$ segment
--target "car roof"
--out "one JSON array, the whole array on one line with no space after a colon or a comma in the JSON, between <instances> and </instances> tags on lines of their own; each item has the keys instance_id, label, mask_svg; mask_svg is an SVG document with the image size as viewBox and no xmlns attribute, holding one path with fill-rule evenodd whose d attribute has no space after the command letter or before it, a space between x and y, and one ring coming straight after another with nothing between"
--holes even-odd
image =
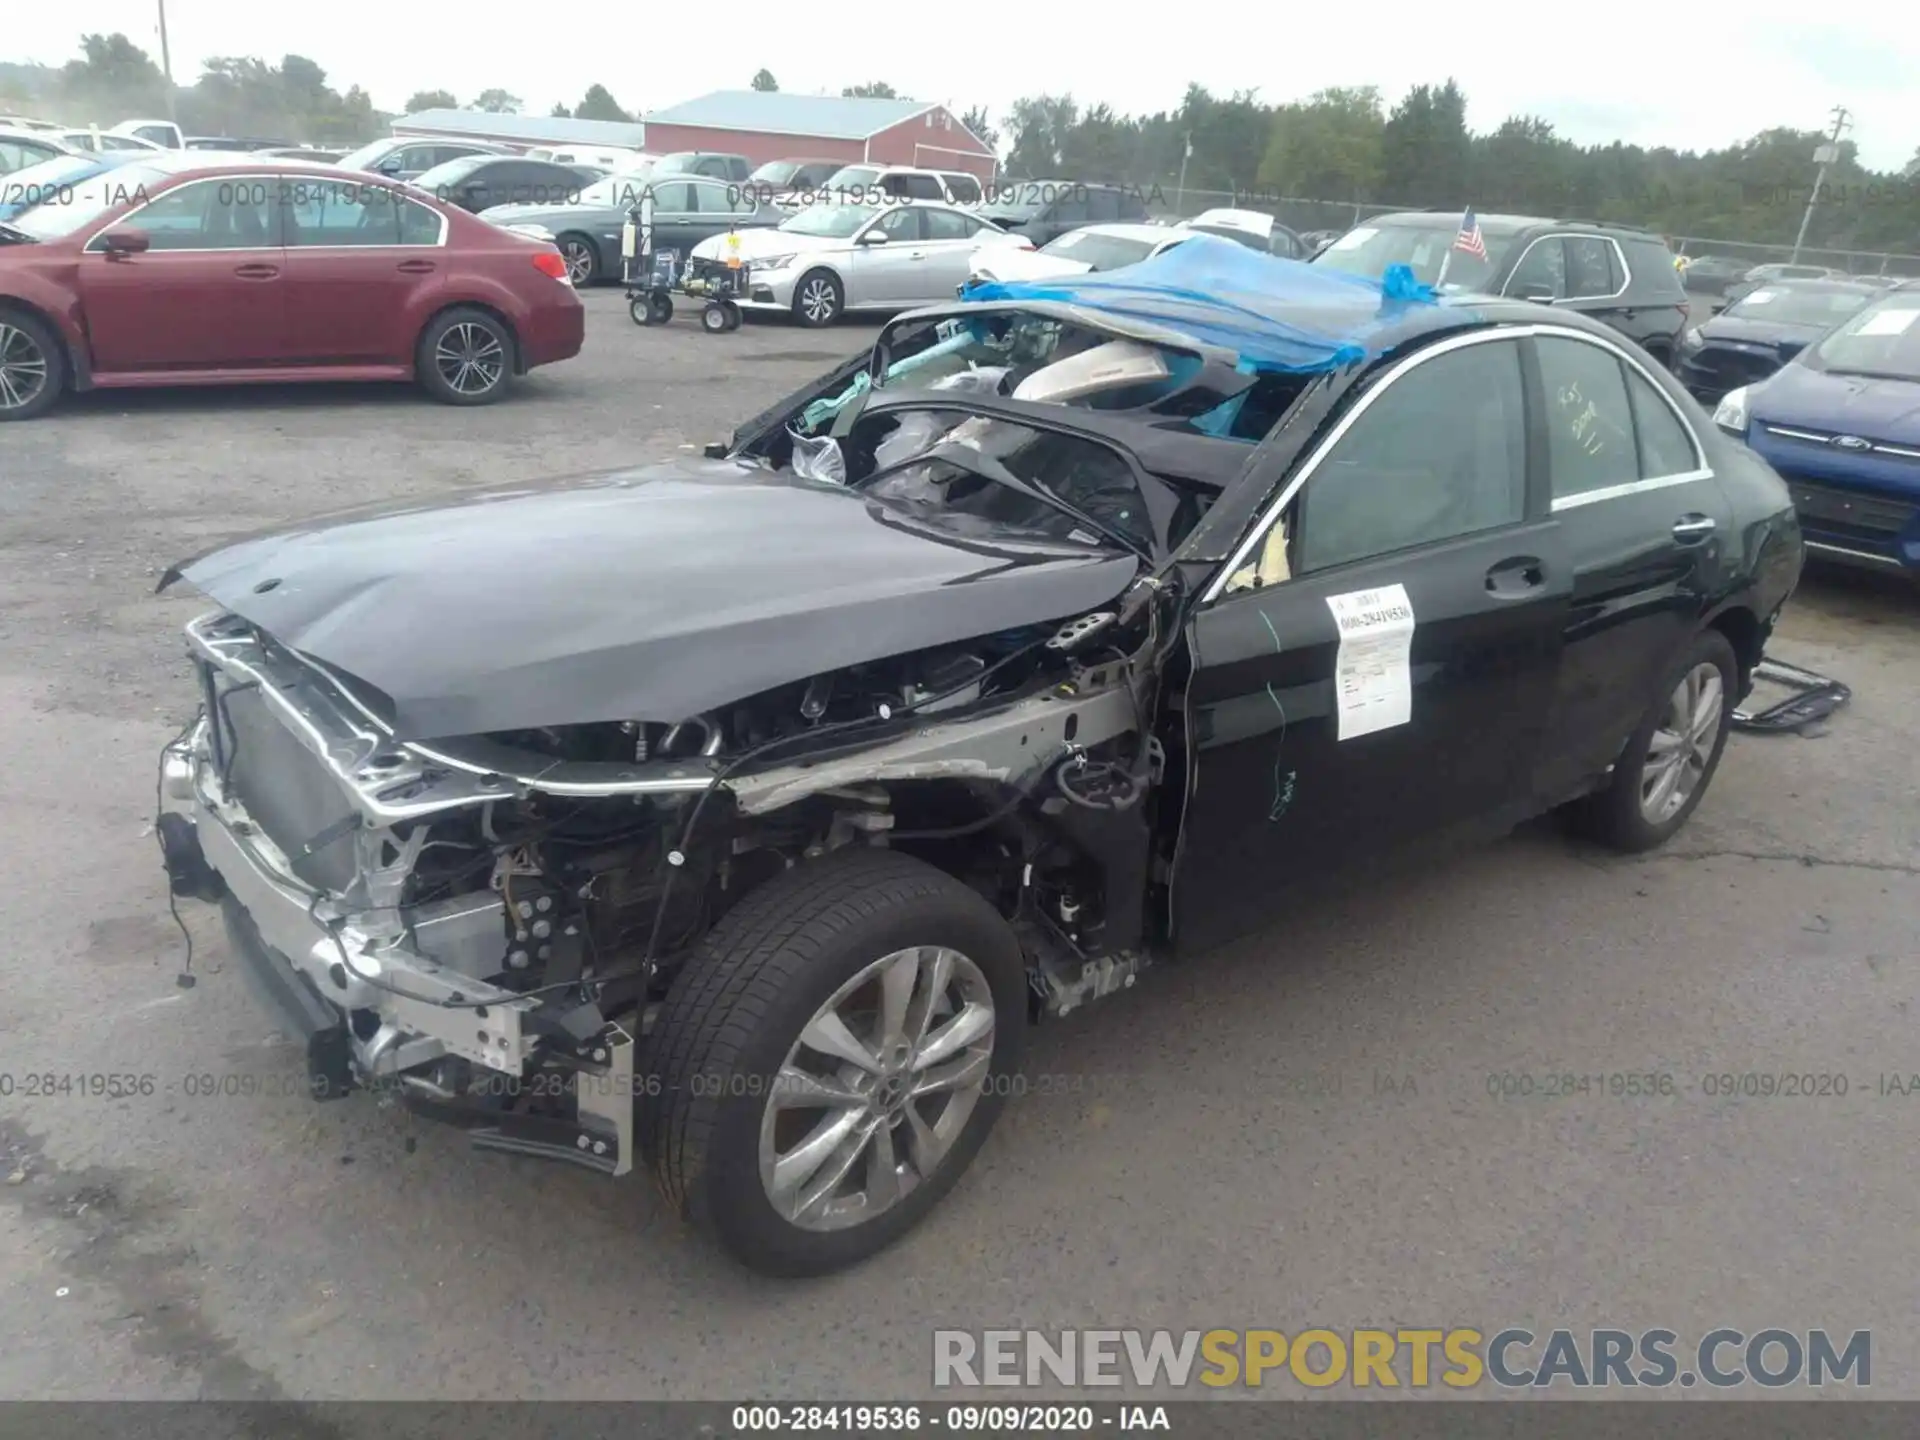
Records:
<instances>
[{"instance_id":1,"label":"car roof","mask_svg":"<svg viewBox=\"0 0 1920 1440\"><path fill-rule=\"evenodd\" d=\"M1548 228L1654 241L1661 244L1665 243L1657 233L1635 226L1582 219L1503 214L1476 214L1475 218L1482 230L1508 234L1535 228ZM1408 227L1443 229L1457 228L1465 216L1461 209L1394 212L1366 217L1354 229L1375 227L1389 223Z\"/></svg>"},{"instance_id":2,"label":"car roof","mask_svg":"<svg viewBox=\"0 0 1920 1440\"><path fill-rule=\"evenodd\" d=\"M1785 278L1769 284L1766 288L1771 292L1804 293L1842 293L1865 294L1877 293L1879 288L1864 280L1836 276L1829 278Z\"/></svg>"},{"instance_id":3,"label":"car roof","mask_svg":"<svg viewBox=\"0 0 1920 1440\"><path fill-rule=\"evenodd\" d=\"M1214 225L1231 229L1242 229L1254 234L1269 235L1278 223L1273 215L1261 212L1225 207L1205 211L1182 222L1186 226Z\"/></svg>"},{"instance_id":4,"label":"car roof","mask_svg":"<svg viewBox=\"0 0 1920 1440\"><path fill-rule=\"evenodd\" d=\"M1152 244L1158 244L1180 235L1178 228L1141 222L1105 222L1078 227L1061 236L1058 240L1067 240L1077 236L1094 235L1143 241Z\"/></svg>"}]
</instances>

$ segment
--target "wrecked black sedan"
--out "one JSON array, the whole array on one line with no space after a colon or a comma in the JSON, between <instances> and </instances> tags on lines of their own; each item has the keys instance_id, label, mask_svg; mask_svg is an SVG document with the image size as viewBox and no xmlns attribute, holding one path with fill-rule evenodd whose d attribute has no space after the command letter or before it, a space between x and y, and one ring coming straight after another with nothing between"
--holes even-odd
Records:
<instances>
[{"instance_id":1,"label":"wrecked black sedan","mask_svg":"<svg viewBox=\"0 0 1920 1440\"><path fill-rule=\"evenodd\" d=\"M649 470L334 518L222 547L173 571L220 606L186 630L204 705L162 758L160 834L174 890L221 905L235 954L304 1041L317 1095L383 1087L493 1148L654 1175L673 1204L755 1269L793 1275L843 1267L903 1234L956 1182L1016 1083L1025 1027L1130 986L1151 962L1197 951L1271 920L1290 885L1408 846L1494 832L1552 806L1629 851L1666 841L1697 807L1802 559L1792 504L1766 463L1715 430L1663 369L1602 325L1512 301L1437 298L1397 273L1383 286L1203 238L1132 269L1048 284L991 286L889 323L873 348L692 458Z\"/></svg>"}]
</instances>

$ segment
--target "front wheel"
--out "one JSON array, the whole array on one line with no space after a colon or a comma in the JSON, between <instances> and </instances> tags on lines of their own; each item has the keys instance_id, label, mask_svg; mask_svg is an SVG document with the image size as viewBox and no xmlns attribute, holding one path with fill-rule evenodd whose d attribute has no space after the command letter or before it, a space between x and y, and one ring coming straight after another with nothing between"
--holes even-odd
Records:
<instances>
[{"instance_id":1,"label":"front wheel","mask_svg":"<svg viewBox=\"0 0 1920 1440\"><path fill-rule=\"evenodd\" d=\"M1609 847L1631 854L1656 848L1677 833L1700 803L1722 757L1736 700L1739 666L1729 641L1716 630L1699 633L1663 679L1656 701L1627 743L1607 786L1576 803L1569 812L1577 827Z\"/></svg>"},{"instance_id":2,"label":"front wheel","mask_svg":"<svg viewBox=\"0 0 1920 1440\"><path fill-rule=\"evenodd\" d=\"M492 403L503 395L514 373L514 339L504 323L485 311L462 306L437 315L421 334L416 357L416 375L428 393L445 403L468 406Z\"/></svg>"},{"instance_id":3,"label":"front wheel","mask_svg":"<svg viewBox=\"0 0 1920 1440\"><path fill-rule=\"evenodd\" d=\"M641 1145L669 1201L752 1270L787 1276L829 1273L870 1256L912 1228L958 1180L994 1124L1024 1041L1025 980L1020 948L1006 922L977 892L921 861L889 851L859 848L801 865L761 887L721 920L677 978L659 1020L639 1112Z\"/></svg>"},{"instance_id":4,"label":"front wheel","mask_svg":"<svg viewBox=\"0 0 1920 1440\"><path fill-rule=\"evenodd\" d=\"M43 413L56 402L66 385L66 352L49 328L34 317L11 311L0 311L0 422L31 419Z\"/></svg>"},{"instance_id":5,"label":"front wheel","mask_svg":"<svg viewBox=\"0 0 1920 1440\"><path fill-rule=\"evenodd\" d=\"M805 274L796 286L793 303L794 314L803 325L819 328L831 325L839 318L844 304L844 295L839 281L830 271L816 270Z\"/></svg>"}]
</instances>

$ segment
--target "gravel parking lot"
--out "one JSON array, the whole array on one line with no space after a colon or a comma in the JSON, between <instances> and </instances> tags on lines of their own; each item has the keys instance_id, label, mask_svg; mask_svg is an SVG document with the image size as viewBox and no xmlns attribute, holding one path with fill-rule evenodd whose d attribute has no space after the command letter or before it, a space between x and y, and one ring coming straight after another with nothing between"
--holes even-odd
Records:
<instances>
[{"instance_id":1,"label":"gravel parking lot","mask_svg":"<svg viewBox=\"0 0 1920 1440\"><path fill-rule=\"evenodd\" d=\"M871 338L864 326L819 333L772 322L709 338L689 315L658 331L630 325L618 290L596 291L581 358L534 374L506 404L463 413L394 387L98 394L0 436L0 762L0 1072L154 1076L151 1096L0 1099L0 1395L11 1397L909 1397L929 1392L934 1326L1506 1326L1873 1329L1875 1392L1918 1396L1912 1232L1920 1095L1882 1094L1882 1075L1920 1073L1920 596L1898 584L1814 570L1791 606L1775 654L1852 683L1856 701L1815 738L1737 736L1704 807L1668 852L1629 861L1577 847L1545 824L1427 871L1316 898L1275 932L1171 970L1036 1036L1030 1083L955 1194L906 1242L855 1273L783 1287L738 1272L664 1212L651 1187L469 1150L461 1137L362 1098L320 1107L301 1096L301 1055L275 1036L232 970L214 914L192 906L197 988L176 987L182 957L150 828L156 753L193 706L178 631L197 603L150 593L167 563L231 535L362 501L640 463L710 439ZM1669 1097L1496 1098L1489 1076L1672 1074ZM1845 1095L1714 1097L1707 1076L1844 1076ZM229 1094L188 1094L189 1076L232 1077Z\"/></svg>"}]
</instances>

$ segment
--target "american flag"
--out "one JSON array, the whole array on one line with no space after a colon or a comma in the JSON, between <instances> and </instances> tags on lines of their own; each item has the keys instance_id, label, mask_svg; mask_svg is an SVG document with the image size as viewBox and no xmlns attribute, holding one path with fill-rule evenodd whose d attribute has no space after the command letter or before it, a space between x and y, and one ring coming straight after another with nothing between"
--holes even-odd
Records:
<instances>
[{"instance_id":1,"label":"american flag","mask_svg":"<svg viewBox=\"0 0 1920 1440\"><path fill-rule=\"evenodd\" d=\"M1469 208L1464 215L1463 222L1452 248L1470 254L1483 261L1487 260L1487 251L1481 229L1472 212Z\"/></svg>"}]
</instances>

